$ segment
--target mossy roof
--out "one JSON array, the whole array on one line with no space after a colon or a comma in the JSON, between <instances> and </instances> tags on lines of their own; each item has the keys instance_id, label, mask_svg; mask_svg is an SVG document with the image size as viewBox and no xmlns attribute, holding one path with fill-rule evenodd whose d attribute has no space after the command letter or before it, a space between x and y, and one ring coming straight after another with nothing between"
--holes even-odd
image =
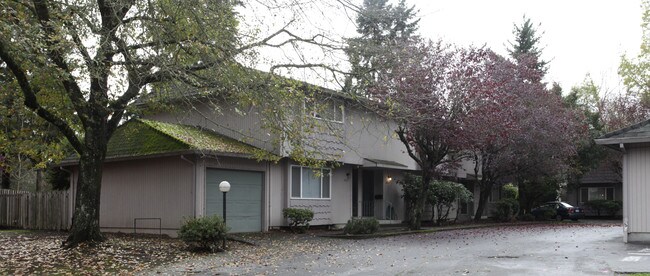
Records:
<instances>
[{"instance_id":1,"label":"mossy roof","mask_svg":"<svg viewBox=\"0 0 650 276\"><path fill-rule=\"evenodd\" d=\"M160 154L172 152L193 151L202 151L212 153L222 153L248 155L252 155L257 149L252 146L206 129L202 129L198 127L140 119L136 119L128 122L118 128L109 142L107 152L107 158L116 157L133 157Z\"/></svg>"}]
</instances>

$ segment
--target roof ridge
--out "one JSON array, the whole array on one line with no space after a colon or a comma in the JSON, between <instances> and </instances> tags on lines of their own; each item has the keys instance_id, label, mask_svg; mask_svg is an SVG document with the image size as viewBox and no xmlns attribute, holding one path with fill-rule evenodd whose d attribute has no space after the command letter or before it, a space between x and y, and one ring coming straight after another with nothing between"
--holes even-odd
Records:
<instances>
[{"instance_id":1,"label":"roof ridge","mask_svg":"<svg viewBox=\"0 0 650 276\"><path fill-rule=\"evenodd\" d=\"M645 119L647 120L642 121L626 127L607 133L597 138L598 139L604 139L633 130L644 126L650 123L650 119Z\"/></svg>"},{"instance_id":2,"label":"roof ridge","mask_svg":"<svg viewBox=\"0 0 650 276\"><path fill-rule=\"evenodd\" d=\"M171 139L189 147L190 148L196 148L195 146L166 132L161 129L154 126L153 124L159 124L174 125L172 124L163 122L138 118L134 119L144 124L148 127L161 134Z\"/></svg>"}]
</instances>

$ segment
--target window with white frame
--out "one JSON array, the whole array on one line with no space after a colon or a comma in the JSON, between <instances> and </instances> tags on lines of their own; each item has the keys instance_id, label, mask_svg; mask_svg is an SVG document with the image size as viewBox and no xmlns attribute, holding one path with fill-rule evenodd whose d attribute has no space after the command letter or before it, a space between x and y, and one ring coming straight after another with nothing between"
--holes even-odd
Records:
<instances>
[{"instance_id":1,"label":"window with white frame","mask_svg":"<svg viewBox=\"0 0 650 276\"><path fill-rule=\"evenodd\" d=\"M581 192L580 201L581 203L585 203L592 200L614 200L614 187L589 187L587 188L581 188Z\"/></svg>"},{"instance_id":2,"label":"window with white frame","mask_svg":"<svg viewBox=\"0 0 650 276\"><path fill-rule=\"evenodd\" d=\"M307 99L305 102L305 108L309 113L314 118L326 120L334 122L344 122L344 105L343 101L338 100L334 99L326 99L321 101L314 99Z\"/></svg>"},{"instance_id":3,"label":"window with white frame","mask_svg":"<svg viewBox=\"0 0 650 276\"><path fill-rule=\"evenodd\" d=\"M312 199L330 199L331 175L331 170L326 168L320 169L298 166L291 166L291 198Z\"/></svg>"}]
</instances>

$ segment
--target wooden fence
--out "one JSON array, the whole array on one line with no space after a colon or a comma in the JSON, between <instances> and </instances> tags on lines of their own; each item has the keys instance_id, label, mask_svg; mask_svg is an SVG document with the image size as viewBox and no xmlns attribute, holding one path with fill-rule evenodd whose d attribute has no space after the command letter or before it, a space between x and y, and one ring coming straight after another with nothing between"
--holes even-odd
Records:
<instances>
[{"instance_id":1,"label":"wooden fence","mask_svg":"<svg viewBox=\"0 0 650 276\"><path fill-rule=\"evenodd\" d=\"M52 230L67 230L69 227L71 214L69 209L71 198L67 191L30 192L0 189L0 227L5 227L29 229Z\"/></svg>"}]
</instances>

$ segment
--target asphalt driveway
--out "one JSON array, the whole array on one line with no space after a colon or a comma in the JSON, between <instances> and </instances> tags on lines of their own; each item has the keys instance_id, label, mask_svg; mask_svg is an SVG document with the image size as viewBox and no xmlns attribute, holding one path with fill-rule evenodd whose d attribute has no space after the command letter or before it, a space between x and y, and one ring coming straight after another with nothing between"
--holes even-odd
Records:
<instances>
[{"instance_id":1,"label":"asphalt driveway","mask_svg":"<svg viewBox=\"0 0 650 276\"><path fill-rule=\"evenodd\" d=\"M572 223L514 226L459 230L362 240L343 240L323 238L306 235L286 235L270 234L257 237L258 246L221 254L203 256L157 268L147 273L155 274L244 275L321 275L325 274L346 275L566 275L610 275L626 272L650 272L650 245L626 244L622 243L622 227L617 223L604 223L581 222Z\"/></svg>"}]
</instances>

